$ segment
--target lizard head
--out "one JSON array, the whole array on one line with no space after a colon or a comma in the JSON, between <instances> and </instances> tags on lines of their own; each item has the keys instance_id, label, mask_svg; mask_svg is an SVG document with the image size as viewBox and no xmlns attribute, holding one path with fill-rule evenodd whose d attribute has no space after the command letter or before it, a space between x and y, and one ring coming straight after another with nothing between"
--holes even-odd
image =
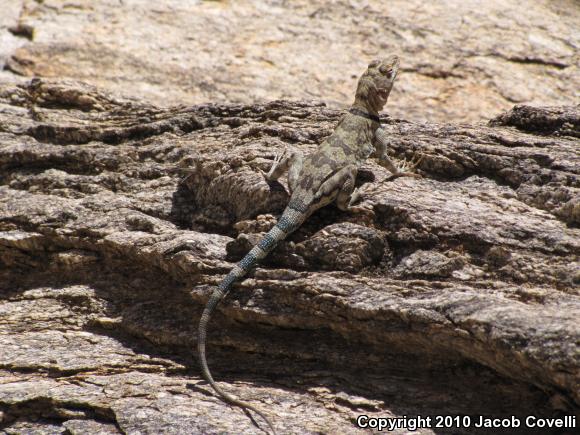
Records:
<instances>
[{"instance_id":1,"label":"lizard head","mask_svg":"<svg viewBox=\"0 0 580 435\"><path fill-rule=\"evenodd\" d=\"M378 112L383 109L387 101L399 68L399 59L395 54L382 59L373 60L368 67L359 80L355 97L355 105L362 105L368 110L374 112Z\"/></svg>"}]
</instances>

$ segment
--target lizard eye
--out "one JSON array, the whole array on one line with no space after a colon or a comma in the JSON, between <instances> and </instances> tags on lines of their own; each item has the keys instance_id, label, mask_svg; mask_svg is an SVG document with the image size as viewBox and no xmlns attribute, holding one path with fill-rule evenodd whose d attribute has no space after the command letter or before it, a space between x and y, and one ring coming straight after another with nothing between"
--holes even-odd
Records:
<instances>
[{"instance_id":1,"label":"lizard eye","mask_svg":"<svg viewBox=\"0 0 580 435\"><path fill-rule=\"evenodd\" d=\"M379 68L379 71L383 74L390 76L392 75L392 68L388 67L384 65Z\"/></svg>"}]
</instances>

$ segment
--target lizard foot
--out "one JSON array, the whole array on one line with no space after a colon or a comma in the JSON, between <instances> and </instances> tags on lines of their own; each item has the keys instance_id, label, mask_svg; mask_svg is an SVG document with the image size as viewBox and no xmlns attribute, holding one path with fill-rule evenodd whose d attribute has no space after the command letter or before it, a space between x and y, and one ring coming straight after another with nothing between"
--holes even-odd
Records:
<instances>
[{"instance_id":1,"label":"lizard foot","mask_svg":"<svg viewBox=\"0 0 580 435\"><path fill-rule=\"evenodd\" d=\"M287 168L286 168L289 155L288 149L284 149L284 151L276 154L274 160L270 169L267 173L260 169L260 171L264 177L268 181L276 181L282 174Z\"/></svg>"},{"instance_id":2,"label":"lizard foot","mask_svg":"<svg viewBox=\"0 0 580 435\"><path fill-rule=\"evenodd\" d=\"M405 173L414 173L416 169L423 159L423 155L416 157L416 154L410 162L404 159L397 165L398 172Z\"/></svg>"},{"instance_id":3,"label":"lizard foot","mask_svg":"<svg viewBox=\"0 0 580 435\"><path fill-rule=\"evenodd\" d=\"M397 172L388 177L387 182L397 178L401 177L405 177L422 178L422 176L415 172L418 166L424 158L421 154L419 157L414 157L410 162L404 159L396 165Z\"/></svg>"},{"instance_id":4,"label":"lizard foot","mask_svg":"<svg viewBox=\"0 0 580 435\"><path fill-rule=\"evenodd\" d=\"M357 222L361 222L370 225L373 223L376 217L375 213L372 208L363 207L359 206L349 206L348 211L352 216L356 218Z\"/></svg>"}]
</instances>

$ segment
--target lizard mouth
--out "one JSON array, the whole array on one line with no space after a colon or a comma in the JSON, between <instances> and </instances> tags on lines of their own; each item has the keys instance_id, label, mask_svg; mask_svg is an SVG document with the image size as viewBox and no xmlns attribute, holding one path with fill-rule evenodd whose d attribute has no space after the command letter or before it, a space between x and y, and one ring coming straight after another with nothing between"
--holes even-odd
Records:
<instances>
[{"instance_id":1,"label":"lizard mouth","mask_svg":"<svg viewBox=\"0 0 580 435\"><path fill-rule=\"evenodd\" d=\"M389 94L388 90L384 89L379 89L378 92L379 97L383 100L387 100L389 95Z\"/></svg>"}]
</instances>

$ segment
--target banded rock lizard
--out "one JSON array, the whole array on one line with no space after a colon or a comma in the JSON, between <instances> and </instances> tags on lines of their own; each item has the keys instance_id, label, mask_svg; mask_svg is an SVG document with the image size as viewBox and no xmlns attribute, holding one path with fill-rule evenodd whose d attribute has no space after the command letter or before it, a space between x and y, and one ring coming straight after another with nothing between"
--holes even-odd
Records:
<instances>
[{"instance_id":1,"label":"banded rock lizard","mask_svg":"<svg viewBox=\"0 0 580 435\"><path fill-rule=\"evenodd\" d=\"M234 283L242 278L282 240L297 229L312 213L334 201L339 209L346 211L357 209L352 205L359 199L360 191L354 187L358 168L374 153L380 164L393 173L393 177L418 175L407 171L415 167L405 164L398 168L386 155L388 140L385 132L381 127L378 113L386 104L399 68L398 56L392 55L384 59L372 61L358 82L354 103L341 119L332 134L324 140L315 152L305 157L297 150L281 153L275 159L269 172L264 174L267 181L275 181L287 171L290 199L276 225L231 270L212 293L201 316L198 333L198 354L204 378L226 402L254 411L266 421L272 432L276 433L273 425L263 412L252 405L244 402L221 389L214 380L208 368L205 351L207 327L211 314L221 299L225 297Z\"/></svg>"}]
</instances>

